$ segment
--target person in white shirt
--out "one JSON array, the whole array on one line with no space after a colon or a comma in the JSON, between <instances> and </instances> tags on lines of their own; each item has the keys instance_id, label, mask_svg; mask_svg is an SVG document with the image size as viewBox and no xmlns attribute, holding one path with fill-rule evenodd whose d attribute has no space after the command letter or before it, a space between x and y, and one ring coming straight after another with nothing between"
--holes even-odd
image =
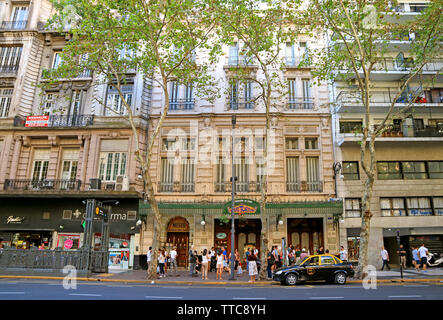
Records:
<instances>
[{"instance_id":1,"label":"person in white shirt","mask_svg":"<svg viewBox=\"0 0 443 320\"><path fill-rule=\"evenodd\" d=\"M151 262L152 256L152 247L149 247L149 250L147 252L147 272L149 275L149 267Z\"/></svg>"},{"instance_id":2,"label":"person in white shirt","mask_svg":"<svg viewBox=\"0 0 443 320\"><path fill-rule=\"evenodd\" d=\"M389 261L389 255L387 251L386 251L384 247L382 247L381 254L382 259L383 263L381 270L383 270L385 265L387 266L388 270L392 270L391 269L388 263Z\"/></svg>"},{"instance_id":3,"label":"person in white shirt","mask_svg":"<svg viewBox=\"0 0 443 320\"><path fill-rule=\"evenodd\" d=\"M174 270L174 272L177 273L177 256L176 245L175 247L174 245L173 250L171 250L169 255L170 257L170 266L171 272L173 268Z\"/></svg>"},{"instance_id":4,"label":"person in white shirt","mask_svg":"<svg viewBox=\"0 0 443 320\"><path fill-rule=\"evenodd\" d=\"M209 263L210 257L206 249L204 249L202 255L202 279L204 280L208 280L208 276L207 278L208 273Z\"/></svg>"},{"instance_id":5,"label":"person in white shirt","mask_svg":"<svg viewBox=\"0 0 443 320\"><path fill-rule=\"evenodd\" d=\"M422 245L418 250L418 254L420 259L420 263L419 270L420 266L423 266L423 271L426 272L427 266L427 261L428 249L422 243Z\"/></svg>"},{"instance_id":6,"label":"person in white shirt","mask_svg":"<svg viewBox=\"0 0 443 320\"><path fill-rule=\"evenodd\" d=\"M340 247L341 249L339 253L340 255L340 259L345 262L348 260L348 254L346 248L345 250L343 246Z\"/></svg>"}]
</instances>

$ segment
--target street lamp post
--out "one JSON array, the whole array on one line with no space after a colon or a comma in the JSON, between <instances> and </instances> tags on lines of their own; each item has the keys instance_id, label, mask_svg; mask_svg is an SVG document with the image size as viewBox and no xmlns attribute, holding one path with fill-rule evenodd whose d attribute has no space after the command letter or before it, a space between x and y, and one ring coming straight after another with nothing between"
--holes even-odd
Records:
<instances>
[{"instance_id":1,"label":"street lamp post","mask_svg":"<svg viewBox=\"0 0 443 320\"><path fill-rule=\"evenodd\" d=\"M231 212L231 272L229 280L235 280L235 274L234 276L235 271L234 268L235 256L234 252L235 242L235 232L234 209L235 187L235 177L234 154L234 143L235 133L236 115L232 115L232 157L231 161L232 169L232 176L231 180L232 186Z\"/></svg>"},{"instance_id":2,"label":"street lamp post","mask_svg":"<svg viewBox=\"0 0 443 320\"><path fill-rule=\"evenodd\" d=\"M400 244L401 245L400 235L400 231L398 229L397 231L397 237L398 249L399 261L400 267L401 279L403 279L403 270L401 258L401 253L402 255L401 251L402 251Z\"/></svg>"}]
</instances>

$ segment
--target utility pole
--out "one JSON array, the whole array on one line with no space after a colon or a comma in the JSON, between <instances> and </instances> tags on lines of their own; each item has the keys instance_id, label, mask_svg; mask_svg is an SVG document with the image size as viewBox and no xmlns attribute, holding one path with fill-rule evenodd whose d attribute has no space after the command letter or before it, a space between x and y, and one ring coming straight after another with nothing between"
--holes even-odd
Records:
<instances>
[{"instance_id":1,"label":"utility pole","mask_svg":"<svg viewBox=\"0 0 443 320\"><path fill-rule=\"evenodd\" d=\"M398 251L398 255L400 267L401 278L403 281L403 269L401 259L401 252L402 250L400 246L401 245L400 236L400 232L401 231L397 230L397 237Z\"/></svg>"},{"instance_id":2,"label":"utility pole","mask_svg":"<svg viewBox=\"0 0 443 320\"><path fill-rule=\"evenodd\" d=\"M93 223L95 207L95 199L87 199L86 207L85 228L84 235L84 239L82 248L85 255L85 260L86 270L89 277L90 271L91 248L92 243L93 229Z\"/></svg>"}]
</instances>

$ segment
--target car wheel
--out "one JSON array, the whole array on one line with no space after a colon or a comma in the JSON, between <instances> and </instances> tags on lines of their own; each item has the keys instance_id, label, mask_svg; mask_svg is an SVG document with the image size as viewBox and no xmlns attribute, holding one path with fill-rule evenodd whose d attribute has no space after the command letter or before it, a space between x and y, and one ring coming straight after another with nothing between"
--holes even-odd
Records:
<instances>
[{"instance_id":1,"label":"car wheel","mask_svg":"<svg viewBox=\"0 0 443 320\"><path fill-rule=\"evenodd\" d=\"M296 285L298 281L298 278L296 274L292 273L291 273L286 276L285 281L287 285Z\"/></svg>"},{"instance_id":2,"label":"car wheel","mask_svg":"<svg viewBox=\"0 0 443 320\"><path fill-rule=\"evenodd\" d=\"M346 274L342 272L335 274L335 283L341 285L345 284L346 282Z\"/></svg>"}]
</instances>

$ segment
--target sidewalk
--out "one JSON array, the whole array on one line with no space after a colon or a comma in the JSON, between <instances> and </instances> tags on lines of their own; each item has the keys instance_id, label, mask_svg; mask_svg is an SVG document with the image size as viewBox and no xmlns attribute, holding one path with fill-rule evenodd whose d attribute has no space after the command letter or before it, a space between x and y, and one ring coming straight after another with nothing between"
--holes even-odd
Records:
<instances>
[{"instance_id":1,"label":"sidewalk","mask_svg":"<svg viewBox=\"0 0 443 320\"><path fill-rule=\"evenodd\" d=\"M152 280L147 280L146 276L147 274L146 270L131 270L123 271L111 270L105 274L99 273L92 274L90 278L77 278L78 281L122 282L130 283L161 284L213 285L252 285L248 281L251 279L245 271L242 275L236 275L234 280L229 280L229 274L226 272L223 273L222 280L216 280L216 272L208 272L208 280L202 280L200 276L191 277L188 271L178 271L177 274L168 271L166 278L159 278L152 282ZM400 278L400 269L392 269L389 271L381 271L377 270L377 282L383 283L402 282L443 282L443 268L433 268L426 271L428 272L418 271L411 269L403 270L403 279ZM36 279L63 279L63 277L27 276L10 276L0 275L0 279L5 278ZM258 280L253 284L262 286L279 285L278 282L267 280ZM361 283L362 280L351 278L346 283Z\"/></svg>"},{"instance_id":2,"label":"sidewalk","mask_svg":"<svg viewBox=\"0 0 443 320\"><path fill-rule=\"evenodd\" d=\"M191 277L188 271L178 271L176 275L174 272L169 272L165 278L160 278L155 280L155 283L210 284L252 284L248 282L251 279L245 271L242 275L235 275L236 281L229 280L229 274L226 272L223 273L222 280L216 280L216 272L208 272L208 280L202 280L200 276ZM92 277L102 282L105 279L116 281L128 281L132 282L136 281L151 282L146 279L146 270L131 270L124 272L111 272L107 274L94 274ZM428 269L427 272L420 271L418 272L412 269L403 270L403 280L408 282L411 281L443 281L443 268L436 268L432 269ZM392 269L389 271L377 271L377 279L384 282L400 281L401 277L400 270ZM278 284L277 282L268 280L255 281L255 284L266 285ZM361 280L352 278L347 281L349 283L360 283Z\"/></svg>"}]
</instances>

